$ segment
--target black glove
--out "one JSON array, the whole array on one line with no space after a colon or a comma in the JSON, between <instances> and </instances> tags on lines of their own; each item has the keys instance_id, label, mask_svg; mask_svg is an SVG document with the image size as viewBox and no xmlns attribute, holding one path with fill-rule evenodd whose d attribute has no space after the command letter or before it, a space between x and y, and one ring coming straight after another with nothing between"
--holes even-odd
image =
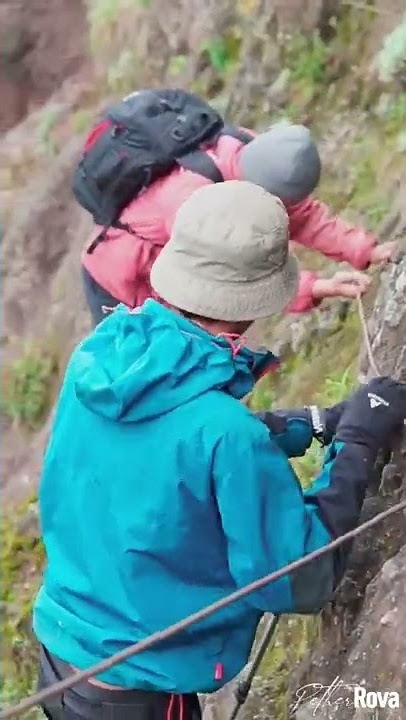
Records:
<instances>
[{"instance_id":1,"label":"black glove","mask_svg":"<svg viewBox=\"0 0 406 720\"><path fill-rule=\"evenodd\" d=\"M347 403L337 427L336 438L339 441L362 444L377 452L381 448L387 448L393 435L400 431L406 416L406 386L388 377L379 377L357 390Z\"/></svg>"}]
</instances>

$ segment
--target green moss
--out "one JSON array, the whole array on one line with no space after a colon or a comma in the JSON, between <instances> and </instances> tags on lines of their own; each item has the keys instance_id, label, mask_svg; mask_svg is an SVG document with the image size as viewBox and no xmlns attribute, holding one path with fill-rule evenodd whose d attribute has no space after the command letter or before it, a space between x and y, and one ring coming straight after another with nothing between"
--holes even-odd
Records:
<instances>
[{"instance_id":1,"label":"green moss","mask_svg":"<svg viewBox=\"0 0 406 720\"><path fill-rule=\"evenodd\" d=\"M90 38L90 48L93 55L97 57L99 53L104 52L109 43L113 41L115 34L120 24L122 14L128 10L137 9L140 5L139 0L90 0L87 5L87 9Z\"/></svg>"},{"instance_id":2,"label":"green moss","mask_svg":"<svg viewBox=\"0 0 406 720\"><path fill-rule=\"evenodd\" d=\"M272 406L275 394L272 379L270 376L265 376L256 384L254 392L248 397L247 403L251 410L256 411L262 411L267 410Z\"/></svg>"},{"instance_id":3,"label":"green moss","mask_svg":"<svg viewBox=\"0 0 406 720\"><path fill-rule=\"evenodd\" d=\"M36 140L38 145L43 153L53 156L57 153L58 147L53 137L52 132L60 116L59 110L55 108L49 108L42 113L36 131Z\"/></svg>"},{"instance_id":4,"label":"green moss","mask_svg":"<svg viewBox=\"0 0 406 720\"><path fill-rule=\"evenodd\" d=\"M2 703L6 704L15 702L33 690L36 676L37 645L31 631L31 619L32 603L39 585L39 578L44 562L43 548L39 534L36 516L36 505L33 500L13 509L13 513L2 514L1 523L1 546L0 550L1 566L1 633L2 637L1 652L2 671L1 690ZM33 718L37 717L35 710L28 717Z\"/></svg>"},{"instance_id":5,"label":"green moss","mask_svg":"<svg viewBox=\"0 0 406 720\"><path fill-rule=\"evenodd\" d=\"M358 8L347 5L342 5L337 16L335 24L335 37L332 43L332 46L335 52L345 54L349 68L353 60L361 58L365 48L365 44L372 24L376 18L373 8L369 11L366 4L362 8Z\"/></svg>"},{"instance_id":6,"label":"green moss","mask_svg":"<svg viewBox=\"0 0 406 720\"><path fill-rule=\"evenodd\" d=\"M321 39L318 33L314 32L310 37L297 33L287 37L283 49L285 65L290 69L291 75L293 81L305 81L311 84L319 84L324 82L326 77L326 63L328 55L328 48Z\"/></svg>"},{"instance_id":7,"label":"green moss","mask_svg":"<svg viewBox=\"0 0 406 720\"><path fill-rule=\"evenodd\" d=\"M300 662L304 659L307 653L319 641L321 629L321 622L319 616L292 616L284 616L280 619L274 643L267 652L260 668L260 677L264 682L261 686L261 696L265 694L272 712L269 714L276 720L289 720L288 692L292 673ZM254 699L251 715L257 716Z\"/></svg>"},{"instance_id":8,"label":"green moss","mask_svg":"<svg viewBox=\"0 0 406 720\"><path fill-rule=\"evenodd\" d=\"M123 95L133 89L137 84L139 76L139 63L137 51L134 49L124 48L118 55L117 59L109 64L107 71L107 86L112 92Z\"/></svg>"},{"instance_id":9,"label":"green moss","mask_svg":"<svg viewBox=\"0 0 406 720\"><path fill-rule=\"evenodd\" d=\"M324 88L327 78L327 63L329 55L329 48L321 39L316 31L309 37L298 32L291 35L284 35L280 44L281 61L284 67L288 68L290 72L290 105L295 108L295 114L303 107L307 106Z\"/></svg>"},{"instance_id":10,"label":"green moss","mask_svg":"<svg viewBox=\"0 0 406 720\"><path fill-rule=\"evenodd\" d=\"M38 348L27 347L22 356L15 361L11 366L2 367L1 382L1 411L18 424L31 430L39 429L50 407L52 399L58 370L56 358L47 352Z\"/></svg>"},{"instance_id":11,"label":"green moss","mask_svg":"<svg viewBox=\"0 0 406 720\"><path fill-rule=\"evenodd\" d=\"M338 401L354 386L356 361L359 349L359 321L356 311L352 310L336 332L327 337L309 343L308 347L296 354L291 354L283 360L280 371L261 380L257 385L249 400L250 408L263 410L265 402L270 402L279 407L295 407L312 402L331 404Z\"/></svg>"},{"instance_id":12,"label":"green moss","mask_svg":"<svg viewBox=\"0 0 406 720\"><path fill-rule=\"evenodd\" d=\"M405 130L406 116L406 92L400 92L395 96L390 98L386 111L384 114L384 132L387 137L397 136Z\"/></svg>"},{"instance_id":13,"label":"green moss","mask_svg":"<svg viewBox=\"0 0 406 720\"><path fill-rule=\"evenodd\" d=\"M188 56L183 54L179 54L172 57L169 64L168 72L172 77L176 77L184 71L188 64L189 60Z\"/></svg>"},{"instance_id":14,"label":"green moss","mask_svg":"<svg viewBox=\"0 0 406 720\"><path fill-rule=\"evenodd\" d=\"M139 60L138 47L134 33L130 28L136 28L141 23L148 4L139 0L89 0L87 13L88 17L89 37L90 52L94 58L100 84L104 86L104 91L123 95L137 87L142 71Z\"/></svg>"},{"instance_id":15,"label":"green moss","mask_svg":"<svg viewBox=\"0 0 406 720\"><path fill-rule=\"evenodd\" d=\"M87 131L90 127L92 123L93 119L93 114L90 110L84 109L79 109L73 113L70 119L71 126L74 133L81 134Z\"/></svg>"},{"instance_id":16,"label":"green moss","mask_svg":"<svg viewBox=\"0 0 406 720\"><path fill-rule=\"evenodd\" d=\"M208 65L209 73L201 73L200 78L195 79L193 90L200 93L209 98L219 93L225 88L227 80L233 72L239 60L242 38L241 30L238 24L228 28L226 32L209 36L200 45L198 51L202 61Z\"/></svg>"}]
</instances>

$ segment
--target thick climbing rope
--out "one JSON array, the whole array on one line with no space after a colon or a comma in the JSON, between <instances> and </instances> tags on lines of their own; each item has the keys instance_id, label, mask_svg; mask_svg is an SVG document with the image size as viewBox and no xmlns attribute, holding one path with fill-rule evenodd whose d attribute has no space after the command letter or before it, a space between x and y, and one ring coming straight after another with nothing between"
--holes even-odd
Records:
<instances>
[{"instance_id":1,"label":"thick climbing rope","mask_svg":"<svg viewBox=\"0 0 406 720\"><path fill-rule=\"evenodd\" d=\"M79 671L45 689L26 698L13 707L3 709L1 713L2 720L8 720L16 717L36 706L43 704L48 700L57 696L81 682L85 681L142 652L175 635L241 599L275 581L305 566L349 542L394 514L406 509L406 500L403 500L319 549L257 580L171 625L163 630L155 632L143 640L130 646L106 659L95 664L87 669Z\"/></svg>"},{"instance_id":2,"label":"thick climbing rope","mask_svg":"<svg viewBox=\"0 0 406 720\"><path fill-rule=\"evenodd\" d=\"M356 298L358 312L365 345L368 358L372 370L376 376L380 376L381 374L375 360L370 339L368 329L364 308L361 296L359 293Z\"/></svg>"},{"instance_id":3,"label":"thick climbing rope","mask_svg":"<svg viewBox=\"0 0 406 720\"><path fill-rule=\"evenodd\" d=\"M86 681L93 677L138 654L179 633L239 600L275 581L303 567L354 539L376 525L382 522L392 515L406 509L406 500L403 500L319 549L251 583L160 631L155 632L143 640L132 645L104 660L84 670L75 672L70 676L37 693L27 697L14 706L2 710L1 715L2 720L8 720L19 716L23 713L61 694L79 683ZM365 342L372 369L379 376L378 368L373 356L362 300L358 296L357 303ZM278 619L275 617L274 625L270 634L271 638Z\"/></svg>"}]
</instances>

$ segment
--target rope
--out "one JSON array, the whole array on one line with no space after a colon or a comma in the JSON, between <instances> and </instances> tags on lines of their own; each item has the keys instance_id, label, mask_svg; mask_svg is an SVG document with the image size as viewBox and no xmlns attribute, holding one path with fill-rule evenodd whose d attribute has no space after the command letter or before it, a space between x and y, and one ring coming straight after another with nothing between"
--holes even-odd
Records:
<instances>
[{"instance_id":1,"label":"rope","mask_svg":"<svg viewBox=\"0 0 406 720\"><path fill-rule=\"evenodd\" d=\"M13 707L2 710L1 715L2 720L8 720L16 717L36 706L42 704L46 701L59 695L81 682L85 681L111 668L119 663L148 649L201 621L239 600L275 581L307 565L313 561L333 551L357 537L395 513L406 509L406 500L403 500L319 549L255 581L160 631L155 632L140 642L131 645L123 650L85 670L79 671L47 688L26 698Z\"/></svg>"},{"instance_id":2,"label":"rope","mask_svg":"<svg viewBox=\"0 0 406 720\"><path fill-rule=\"evenodd\" d=\"M362 299L359 293L356 298L357 305L360 321L369 362L371 367L373 371L376 376L380 376L381 374L375 360L369 335L365 313L363 304Z\"/></svg>"}]
</instances>

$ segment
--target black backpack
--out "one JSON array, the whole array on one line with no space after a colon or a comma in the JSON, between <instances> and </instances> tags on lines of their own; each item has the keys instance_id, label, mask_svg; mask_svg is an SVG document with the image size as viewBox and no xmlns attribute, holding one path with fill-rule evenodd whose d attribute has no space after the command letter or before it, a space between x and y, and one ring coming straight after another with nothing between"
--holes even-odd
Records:
<instances>
[{"instance_id":1,"label":"black backpack","mask_svg":"<svg viewBox=\"0 0 406 720\"><path fill-rule=\"evenodd\" d=\"M131 232L131 228L120 223L120 216L125 207L146 188L158 178L168 173L178 164L215 182L222 182L223 178L216 165L205 152L198 149L202 143L214 143L220 133L226 133L247 144L252 138L248 134L233 128L226 128L222 118L213 108L197 97L183 90L164 89L159 91L147 90L134 93L110 108L88 135L82 157L75 170L73 181L73 192L80 205L90 212L96 224L102 225L104 229L87 250L91 253L101 240L110 226L119 227Z\"/></svg>"}]
</instances>

